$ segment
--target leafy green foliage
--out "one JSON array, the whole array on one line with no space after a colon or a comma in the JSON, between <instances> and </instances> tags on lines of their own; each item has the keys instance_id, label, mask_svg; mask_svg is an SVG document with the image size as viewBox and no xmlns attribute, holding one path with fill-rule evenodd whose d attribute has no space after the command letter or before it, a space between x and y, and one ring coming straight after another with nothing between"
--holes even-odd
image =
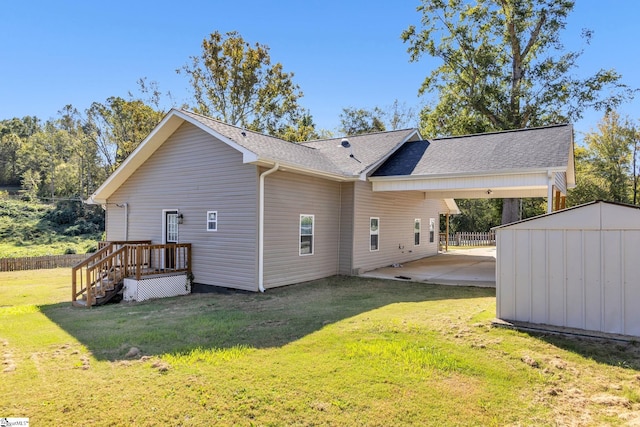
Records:
<instances>
[{"instance_id":1,"label":"leafy green foliage","mask_svg":"<svg viewBox=\"0 0 640 427\"><path fill-rule=\"evenodd\" d=\"M581 52L566 51L560 40L560 34L566 25L566 19L573 8L573 1L528 0L479 0L475 2L435 0L424 0L418 10L421 15L421 28L412 25L402 34L412 61L417 61L425 55L439 59L442 63L425 78L419 93L432 92L438 94L437 103L423 110L423 127L426 135L455 135L493 130L508 130L564 122L580 118L583 111L588 108L610 110L633 95L633 91L621 82L621 76L613 70L601 70L581 81L570 72L577 68ZM583 35L588 43L591 33L584 30Z\"/></svg>"},{"instance_id":2,"label":"leafy green foliage","mask_svg":"<svg viewBox=\"0 0 640 427\"><path fill-rule=\"evenodd\" d=\"M96 240L99 240L104 229L104 214L99 206L88 206L79 201L62 201L52 205L8 199L0 199L0 240L3 244L0 248L0 257L62 254L71 250L75 253L83 253L95 245Z\"/></svg>"},{"instance_id":3,"label":"leafy green foliage","mask_svg":"<svg viewBox=\"0 0 640 427\"><path fill-rule=\"evenodd\" d=\"M575 3L569 0L479 0L472 2L457 0L423 0L418 9L421 15L421 28L411 25L402 34L412 61L419 61L424 55L439 59L441 64L428 74L418 93L436 93L437 100L423 109L421 116L421 130L425 136L459 135L491 131L508 130L560 123L579 119L585 109L592 108L608 111L633 96L634 91L621 82L621 77L614 69L602 69L586 79L579 79L571 72L578 67L578 60L582 52L566 51L560 40L560 34L566 25L566 20ZM518 220L518 200L505 198L502 211L502 224ZM582 33L588 43L591 34L588 30Z\"/></svg>"},{"instance_id":4,"label":"leafy green foliage","mask_svg":"<svg viewBox=\"0 0 640 427\"><path fill-rule=\"evenodd\" d=\"M202 41L202 55L191 57L191 62L176 71L188 75L194 93L195 103L194 110L204 115L210 116L229 124L245 127L249 129L274 135L286 133L287 126L294 125L303 114L297 102L303 96L298 86L293 81L293 73L285 73L281 63L272 64L268 46L257 43L253 46L247 42L236 32L229 32L223 35L217 31Z\"/></svg>"},{"instance_id":5,"label":"leafy green foliage","mask_svg":"<svg viewBox=\"0 0 640 427\"><path fill-rule=\"evenodd\" d=\"M576 148L575 153L577 181L577 187L569 192L568 205L575 205L595 200L605 200L624 203L637 203L636 191L637 171L638 144L640 140L634 127L628 119L624 120L614 111L606 114L598 126L598 131L587 134L584 139L586 146Z\"/></svg>"},{"instance_id":6,"label":"leafy green foliage","mask_svg":"<svg viewBox=\"0 0 640 427\"><path fill-rule=\"evenodd\" d=\"M343 109L340 118L341 126L339 130L343 135L354 135L385 131L384 119L383 118L384 114L383 110L378 107L373 108L372 110L358 109L348 107Z\"/></svg>"},{"instance_id":7,"label":"leafy green foliage","mask_svg":"<svg viewBox=\"0 0 640 427\"><path fill-rule=\"evenodd\" d=\"M85 134L93 141L105 163L106 172L111 173L132 152L162 119L164 112L156 110L139 99L133 99L126 100L120 97L109 97L105 103L94 102L87 111L87 117L84 127Z\"/></svg>"}]
</instances>

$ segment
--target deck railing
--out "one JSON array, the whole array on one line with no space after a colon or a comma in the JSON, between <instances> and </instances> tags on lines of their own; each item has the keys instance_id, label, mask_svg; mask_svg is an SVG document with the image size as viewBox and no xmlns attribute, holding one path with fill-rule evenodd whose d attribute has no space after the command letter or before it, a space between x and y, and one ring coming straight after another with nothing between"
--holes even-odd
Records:
<instances>
[{"instance_id":1,"label":"deck railing","mask_svg":"<svg viewBox=\"0 0 640 427\"><path fill-rule=\"evenodd\" d=\"M72 304L79 299L84 299L86 307L91 307L96 297L103 296L110 285L118 282L127 277L134 277L138 280L146 276L184 272L189 273L191 269L191 243L175 244L153 244L149 241L114 241L112 242L100 242L98 251L87 259L72 268Z\"/></svg>"}]
</instances>

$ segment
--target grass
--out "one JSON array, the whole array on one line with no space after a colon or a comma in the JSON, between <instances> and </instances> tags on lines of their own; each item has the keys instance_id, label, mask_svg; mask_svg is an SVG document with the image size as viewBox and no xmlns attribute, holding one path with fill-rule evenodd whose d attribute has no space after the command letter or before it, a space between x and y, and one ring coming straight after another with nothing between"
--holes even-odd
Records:
<instances>
[{"instance_id":1,"label":"grass","mask_svg":"<svg viewBox=\"0 0 640 427\"><path fill-rule=\"evenodd\" d=\"M232 293L202 294L140 303L109 305L88 310L69 306L69 269L0 273L0 344L3 370L0 374L0 417L28 417L34 425L70 424L75 425L351 425L618 425L640 421L640 352L637 344L527 334L490 326L495 312L494 290L483 288L447 287L416 283L337 277L268 291L264 294ZM139 348L141 355L126 357L133 347Z\"/></svg>"},{"instance_id":2,"label":"grass","mask_svg":"<svg viewBox=\"0 0 640 427\"><path fill-rule=\"evenodd\" d=\"M14 243L0 243L0 258L33 257L55 255L61 255L67 253L75 253L82 254L96 250L98 239L92 237L76 236L70 237L59 237L59 241L48 243L23 245Z\"/></svg>"},{"instance_id":3,"label":"grass","mask_svg":"<svg viewBox=\"0 0 640 427\"><path fill-rule=\"evenodd\" d=\"M80 201L72 202L60 202L54 205L10 199L3 199L0 194L0 258L28 257L65 254L66 253L85 253L96 250L97 242L101 237L101 225L93 222L100 222L102 213L98 211L99 207L85 207Z\"/></svg>"}]
</instances>

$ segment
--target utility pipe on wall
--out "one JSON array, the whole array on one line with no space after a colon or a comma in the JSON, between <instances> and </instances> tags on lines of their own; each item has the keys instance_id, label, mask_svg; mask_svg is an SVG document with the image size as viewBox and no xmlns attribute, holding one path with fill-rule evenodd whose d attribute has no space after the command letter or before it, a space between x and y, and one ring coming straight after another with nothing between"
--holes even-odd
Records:
<instances>
[{"instance_id":1,"label":"utility pipe on wall","mask_svg":"<svg viewBox=\"0 0 640 427\"><path fill-rule=\"evenodd\" d=\"M277 171L279 168L279 163L275 163L275 165L270 169L260 174L259 185L259 238L258 247L259 251L258 268L258 285L260 293L265 291L264 284L264 207L265 201L264 190L265 178L270 174Z\"/></svg>"}]
</instances>

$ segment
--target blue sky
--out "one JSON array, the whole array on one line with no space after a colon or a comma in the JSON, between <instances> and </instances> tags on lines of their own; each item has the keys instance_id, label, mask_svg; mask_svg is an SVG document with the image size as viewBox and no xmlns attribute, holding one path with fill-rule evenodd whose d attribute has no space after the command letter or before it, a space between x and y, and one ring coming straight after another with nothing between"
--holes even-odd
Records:
<instances>
[{"instance_id":1,"label":"blue sky","mask_svg":"<svg viewBox=\"0 0 640 427\"><path fill-rule=\"evenodd\" d=\"M247 41L268 44L273 61L282 62L285 70L295 74L294 80L305 93L300 103L311 112L317 127L334 131L339 124L339 115L343 107L369 108L389 106L396 99L418 109L427 99L416 96L422 80L437 63L428 58L412 64L399 35L408 25L420 23L416 0L373 1L351 0L285 0L277 1L235 0L131 1L112 0L108 1L4 1L0 31L0 119L33 115L45 120L54 117L66 103L84 111L94 100L102 102L110 96L123 96L137 89L136 80L141 77L158 82L162 91L170 91L176 103L181 104L190 98L186 76L174 73L192 56L200 54L202 40L215 30L222 32L237 30ZM602 68L615 68L629 86L640 87L640 40L637 35L640 2L633 0L578 0L562 38L569 50L585 48L577 74L587 76ZM602 115L596 112L587 112L584 119L575 123L578 141L581 134L595 128ZM622 106L620 113L640 122L640 100ZM583 46L579 34L583 27L595 31L591 45Z\"/></svg>"}]
</instances>

